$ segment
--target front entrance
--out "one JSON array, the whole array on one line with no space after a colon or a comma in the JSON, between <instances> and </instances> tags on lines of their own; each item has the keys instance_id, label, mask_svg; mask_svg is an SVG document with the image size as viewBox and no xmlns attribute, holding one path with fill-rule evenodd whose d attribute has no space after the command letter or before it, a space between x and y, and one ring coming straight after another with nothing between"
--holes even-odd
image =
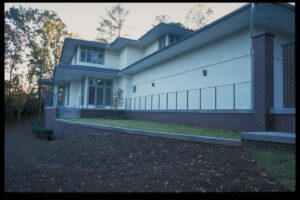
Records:
<instances>
[{"instance_id":1,"label":"front entrance","mask_svg":"<svg viewBox=\"0 0 300 200\"><path fill-rule=\"evenodd\" d=\"M93 105L96 107L100 107L111 106L112 90L112 80L99 79L93 78L89 78L89 90L88 101L89 105Z\"/></svg>"}]
</instances>

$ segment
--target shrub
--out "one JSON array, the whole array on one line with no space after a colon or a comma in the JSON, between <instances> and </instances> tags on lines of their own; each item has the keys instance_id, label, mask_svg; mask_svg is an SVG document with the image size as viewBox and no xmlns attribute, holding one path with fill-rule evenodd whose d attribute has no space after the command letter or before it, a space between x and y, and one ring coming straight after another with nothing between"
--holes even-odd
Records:
<instances>
[{"instance_id":1,"label":"shrub","mask_svg":"<svg viewBox=\"0 0 300 200\"><path fill-rule=\"evenodd\" d=\"M40 123L36 121L33 121L32 124L32 132L35 137L40 139L53 140L54 138L54 133L53 129L50 129L41 127Z\"/></svg>"},{"instance_id":2,"label":"shrub","mask_svg":"<svg viewBox=\"0 0 300 200\"><path fill-rule=\"evenodd\" d=\"M32 127L32 131L35 137L40 138L42 138L43 130L43 128L42 127L37 125L33 125Z\"/></svg>"},{"instance_id":3,"label":"shrub","mask_svg":"<svg viewBox=\"0 0 300 200\"><path fill-rule=\"evenodd\" d=\"M54 136L54 134L53 129L44 128L42 134L43 132L43 138L49 140L53 140Z\"/></svg>"}]
</instances>

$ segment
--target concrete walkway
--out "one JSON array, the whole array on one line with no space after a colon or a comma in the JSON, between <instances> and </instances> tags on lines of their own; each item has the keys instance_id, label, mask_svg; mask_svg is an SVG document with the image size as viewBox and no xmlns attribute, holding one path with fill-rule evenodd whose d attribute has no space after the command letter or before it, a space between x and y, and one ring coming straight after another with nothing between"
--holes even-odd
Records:
<instances>
[{"instance_id":1,"label":"concrete walkway","mask_svg":"<svg viewBox=\"0 0 300 200\"><path fill-rule=\"evenodd\" d=\"M295 140L296 136L295 133L274 132L273 132L242 132L241 135L241 139L244 140L248 140L261 141L278 143L291 144L295 144Z\"/></svg>"}]
</instances>

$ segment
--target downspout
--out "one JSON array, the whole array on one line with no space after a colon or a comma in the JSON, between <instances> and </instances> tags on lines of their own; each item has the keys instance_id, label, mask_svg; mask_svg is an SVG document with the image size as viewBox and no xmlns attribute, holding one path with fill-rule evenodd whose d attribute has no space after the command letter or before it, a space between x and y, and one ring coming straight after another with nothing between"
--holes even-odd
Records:
<instances>
[{"instance_id":1,"label":"downspout","mask_svg":"<svg viewBox=\"0 0 300 200\"><path fill-rule=\"evenodd\" d=\"M251 75L251 105L252 111L254 108L254 74L253 51L252 36L253 38L253 20L255 5L255 3L251 3L251 7L250 22L249 39L249 51L250 59Z\"/></svg>"}]
</instances>

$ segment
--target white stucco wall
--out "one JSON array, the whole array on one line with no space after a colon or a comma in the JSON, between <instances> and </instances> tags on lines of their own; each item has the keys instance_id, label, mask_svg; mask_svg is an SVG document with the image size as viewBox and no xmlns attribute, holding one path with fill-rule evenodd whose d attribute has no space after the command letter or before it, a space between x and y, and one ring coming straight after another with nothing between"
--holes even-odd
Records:
<instances>
[{"instance_id":1,"label":"white stucco wall","mask_svg":"<svg viewBox=\"0 0 300 200\"><path fill-rule=\"evenodd\" d=\"M147 56L153 53L158 50L158 46L159 48L158 44L158 40L152 43L146 47L144 48L144 52L143 57Z\"/></svg>"},{"instance_id":2,"label":"white stucco wall","mask_svg":"<svg viewBox=\"0 0 300 200\"><path fill-rule=\"evenodd\" d=\"M237 83L251 81L251 73L249 51L249 35L248 28L231 35L225 36L221 39L194 50L150 68L137 74L133 75L133 85L137 85L137 92L133 93L133 97L157 94L171 92L209 87L213 86ZM236 108L251 108L251 88L250 84L244 84L242 85L236 85ZM217 108L232 108L233 101L232 99L233 95L232 92L233 86L225 86L217 89L217 94L218 98L217 103ZM202 89L202 109L209 109L214 108L215 93L214 88ZM195 110L199 105L199 91L189 91L189 103ZM186 92L181 92L177 94L178 108L186 108ZM166 95L160 96L160 108L166 105ZM153 97L153 107L158 107L158 95ZM174 106L175 96L173 92L173 97L169 96L168 102ZM207 70L208 75L205 78L202 74L203 69ZM146 104L150 103L150 96L148 100L146 97ZM150 86L153 81L155 87ZM142 108L144 104L142 100L141 104ZM136 107L140 105L136 104Z\"/></svg>"},{"instance_id":3,"label":"white stucco wall","mask_svg":"<svg viewBox=\"0 0 300 200\"><path fill-rule=\"evenodd\" d=\"M69 106L72 107L79 107L79 99L81 92L81 82L80 80L76 81L78 80L74 81L72 81L71 80L70 85Z\"/></svg>"},{"instance_id":4,"label":"white stucco wall","mask_svg":"<svg viewBox=\"0 0 300 200\"><path fill-rule=\"evenodd\" d=\"M129 46L124 48L120 51L119 58L119 69L121 70L135 62L143 57L143 54L142 49L135 47L134 47Z\"/></svg>"}]
</instances>

